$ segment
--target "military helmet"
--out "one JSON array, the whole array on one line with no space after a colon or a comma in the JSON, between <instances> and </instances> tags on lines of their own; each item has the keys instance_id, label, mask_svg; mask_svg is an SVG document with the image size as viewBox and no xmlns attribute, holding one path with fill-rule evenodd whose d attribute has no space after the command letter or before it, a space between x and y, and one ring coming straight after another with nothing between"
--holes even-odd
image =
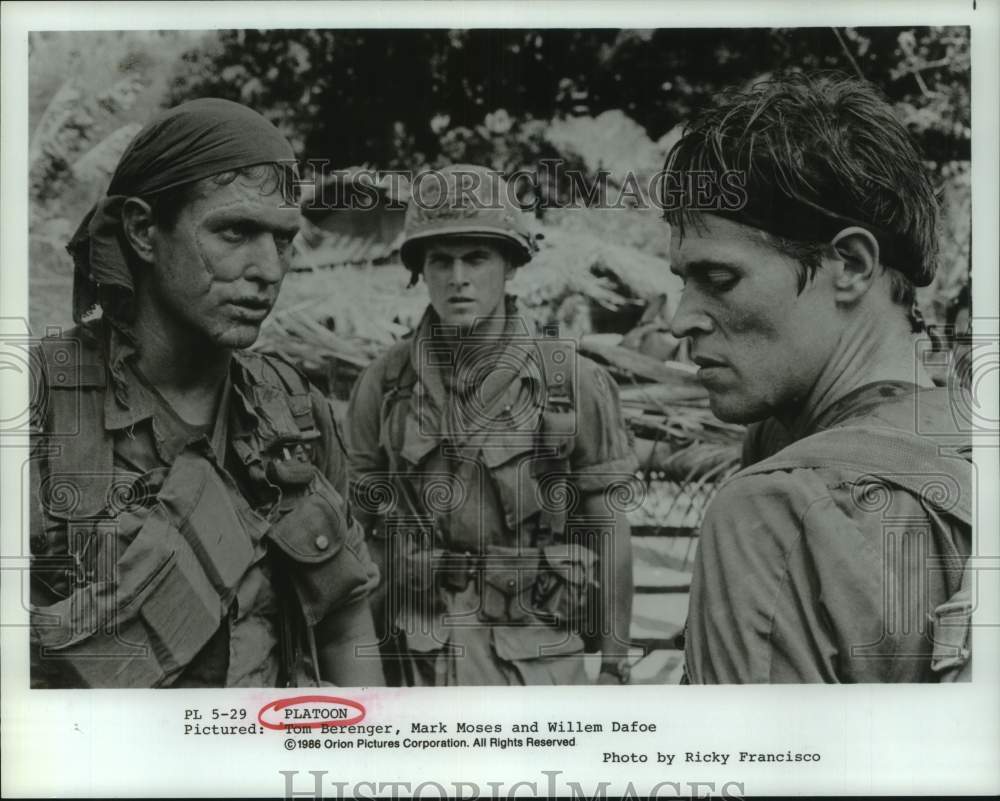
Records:
<instances>
[{"instance_id":1,"label":"military helmet","mask_svg":"<svg viewBox=\"0 0 1000 801\"><path fill-rule=\"evenodd\" d=\"M539 249L528 225L528 216L519 206L510 185L499 172L480 166L461 164L415 175L404 223L404 240L400 248L401 261L412 272L414 284L423 267L423 245L431 238L447 236L468 236L492 238L509 244L515 267L527 263Z\"/></svg>"}]
</instances>

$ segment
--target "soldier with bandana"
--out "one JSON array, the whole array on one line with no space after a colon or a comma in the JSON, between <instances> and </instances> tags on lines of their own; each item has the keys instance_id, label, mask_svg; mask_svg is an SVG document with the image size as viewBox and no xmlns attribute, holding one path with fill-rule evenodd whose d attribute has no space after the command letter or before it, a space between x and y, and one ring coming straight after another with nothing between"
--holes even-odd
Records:
<instances>
[{"instance_id":1,"label":"soldier with bandana","mask_svg":"<svg viewBox=\"0 0 1000 801\"><path fill-rule=\"evenodd\" d=\"M192 687L381 684L379 659L358 659L355 646L374 641L368 594L379 578L346 502L346 461L328 401L285 362L248 351L277 298L298 226L298 210L293 200L294 157L288 141L272 124L246 106L218 99L199 99L162 112L140 131L116 167L107 195L87 215L69 246L75 262L74 329L41 342L34 354L40 383L33 408L31 624L32 684L39 687Z\"/></svg>"}]
</instances>

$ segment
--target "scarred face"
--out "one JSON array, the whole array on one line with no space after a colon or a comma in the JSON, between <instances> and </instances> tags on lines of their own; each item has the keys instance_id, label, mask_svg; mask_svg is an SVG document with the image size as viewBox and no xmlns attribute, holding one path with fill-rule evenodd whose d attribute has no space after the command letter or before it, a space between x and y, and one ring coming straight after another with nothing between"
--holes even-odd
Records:
<instances>
[{"instance_id":1,"label":"scarred face","mask_svg":"<svg viewBox=\"0 0 1000 801\"><path fill-rule=\"evenodd\" d=\"M279 188L241 176L222 186L209 180L200 183L197 195L182 208L172 228L152 226L151 239L153 258L149 296L159 316L196 340L203 339L208 347L245 348L255 343L262 323L276 302L281 283L289 267L292 240L299 228L299 211L284 200Z\"/></svg>"},{"instance_id":2,"label":"scarred face","mask_svg":"<svg viewBox=\"0 0 1000 801\"><path fill-rule=\"evenodd\" d=\"M691 357L699 367L698 377L708 391L712 410L721 420L745 423L793 410L803 402L835 347L838 327L831 283L821 268L799 295L797 283L797 262L769 244L758 229L704 213L697 224L686 227L683 238L676 237L672 245L672 271L684 280L683 294L671 326L675 336L690 337Z\"/></svg>"},{"instance_id":3,"label":"scarred face","mask_svg":"<svg viewBox=\"0 0 1000 801\"><path fill-rule=\"evenodd\" d=\"M473 237L440 237L430 241L424 252L423 276L428 288L431 304L443 324L457 326L461 332L468 332L477 320L503 314L506 281L513 273L513 269L500 248L488 239Z\"/></svg>"}]
</instances>

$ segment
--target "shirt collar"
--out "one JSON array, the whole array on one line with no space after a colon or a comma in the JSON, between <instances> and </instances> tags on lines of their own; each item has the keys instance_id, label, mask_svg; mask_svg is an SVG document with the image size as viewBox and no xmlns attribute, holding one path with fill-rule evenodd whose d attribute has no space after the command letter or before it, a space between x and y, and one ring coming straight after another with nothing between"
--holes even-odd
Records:
<instances>
[{"instance_id":1,"label":"shirt collar","mask_svg":"<svg viewBox=\"0 0 1000 801\"><path fill-rule=\"evenodd\" d=\"M135 380L129 368L129 362L137 356L136 346L124 336L114 325L109 324L107 341L108 365L111 391L105 393L104 423L107 430L119 430L133 426L153 416L156 409L155 400L141 382Z\"/></svg>"},{"instance_id":2,"label":"shirt collar","mask_svg":"<svg viewBox=\"0 0 1000 801\"><path fill-rule=\"evenodd\" d=\"M117 431L133 427L162 413L165 400L136 375L134 361L138 353L135 345L113 326L109 326L108 347L108 361L110 376L110 391L105 393L104 406L104 424L106 430ZM230 385L235 381L239 382L243 377L244 368L237 352L234 356L226 382ZM223 402L228 407L232 394L228 385L223 391ZM217 414L215 428L219 427Z\"/></svg>"},{"instance_id":3,"label":"shirt collar","mask_svg":"<svg viewBox=\"0 0 1000 801\"><path fill-rule=\"evenodd\" d=\"M494 341L487 340L482 344L491 364L502 368L469 371L471 381L455 389L455 380L445 372L448 368L419 368L433 362L426 347L439 318L429 306L417 327L410 346L411 363L417 375L407 429L421 432L418 443L413 443L415 451L425 452L429 442L447 438L459 443L470 442L481 437L494 437L503 432L483 430L467 431L468 423L458 422L468 418L468 409L474 407L474 418L500 420L523 398L521 394L525 380L536 385L532 393L535 398L543 381L543 368L538 362L536 340L524 318L519 315L515 296L508 295L505 299L506 322L504 330ZM473 405L463 411L458 408L464 402ZM476 348L474 337L469 344Z\"/></svg>"},{"instance_id":4,"label":"shirt collar","mask_svg":"<svg viewBox=\"0 0 1000 801\"><path fill-rule=\"evenodd\" d=\"M873 382L859 387L832 404L820 413L813 425L807 433L812 433L836 426L850 419L866 415L893 398L905 395L911 395L921 389L917 384L904 381L889 380Z\"/></svg>"},{"instance_id":5,"label":"shirt collar","mask_svg":"<svg viewBox=\"0 0 1000 801\"><path fill-rule=\"evenodd\" d=\"M433 307L428 306L416 329L410 345L410 362L417 374L417 383L429 392L437 403L443 404L449 394L457 388L461 392L482 391L483 376L489 374L488 370L476 370L464 371L457 377L443 365L437 369L420 368L435 362L426 351L427 343L434 340L432 333L435 326L439 324L439 318ZM526 321L518 312L516 296L507 294L505 298L505 323L503 331L494 337L477 339L474 333L469 339L470 352L481 349L489 354L491 363L498 363L503 358L508 365L519 364L521 375L529 373L530 359L525 358L524 353L531 350L530 344L535 339Z\"/></svg>"}]
</instances>

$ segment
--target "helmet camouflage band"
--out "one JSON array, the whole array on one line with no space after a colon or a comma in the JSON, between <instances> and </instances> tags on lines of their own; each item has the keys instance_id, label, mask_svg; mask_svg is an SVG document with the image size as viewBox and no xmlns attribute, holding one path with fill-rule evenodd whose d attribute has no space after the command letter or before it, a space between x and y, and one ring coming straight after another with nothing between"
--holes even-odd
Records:
<instances>
[{"instance_id":1,"label":"helmet camouflage band","mask_svg":"<svg viewBox=\"0 0 1000 801\"><path fill-rule=\"evenodd\" d=\"M510 250L514 257L514 267L529 262L538 247L528 227L528 216L519 206L510 186L497 171L474 165L453 165L440 170L421 174L415 178L405 218L404 239L400 251L402 263L412 272L414 282L423 269L423 245L432 238L450 236L469 236L496 239L511 245Z\"/></svg>"}]
</instances>

